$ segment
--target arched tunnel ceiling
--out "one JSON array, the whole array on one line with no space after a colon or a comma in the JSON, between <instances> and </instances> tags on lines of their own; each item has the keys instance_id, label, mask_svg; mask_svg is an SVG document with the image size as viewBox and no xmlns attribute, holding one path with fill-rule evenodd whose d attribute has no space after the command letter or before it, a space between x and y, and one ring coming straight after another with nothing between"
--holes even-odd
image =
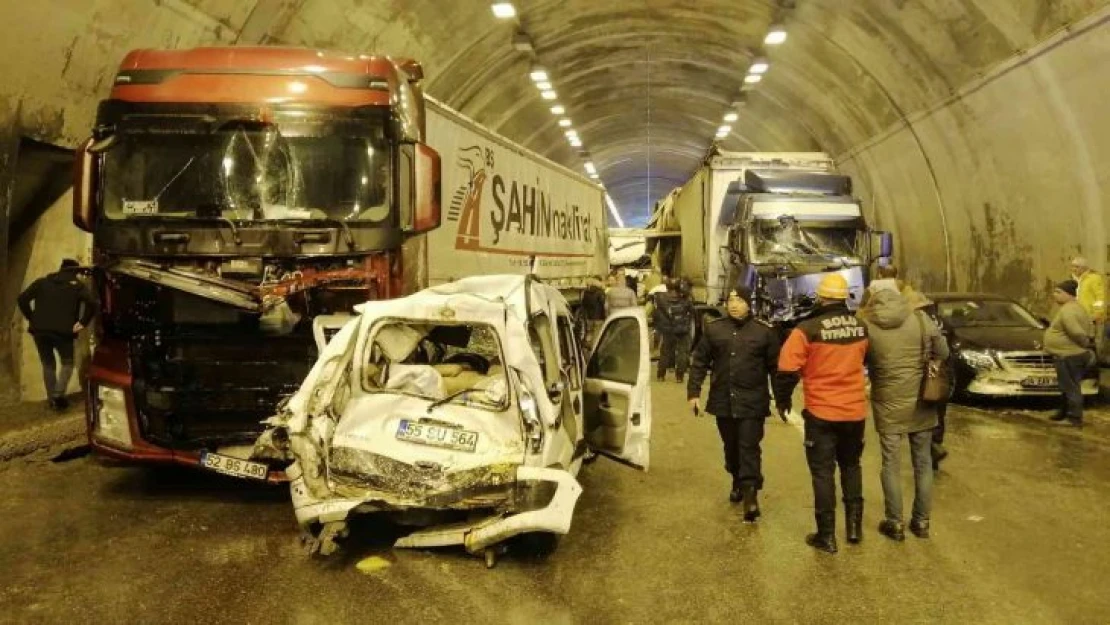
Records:
<instances>
[{"instance_id":1,"label":"arched tunnel ceiling","mask_svg":"<svg viewBox=\"0 0 1110 625\"><path fill-rule=\"evenodd\" d=\"M96 98L103 97L115 66L129 48L225 44L283 43L419 58L426 66L428 92L495 130L579 171L585 158L569 146L548 106L527 76L534 58L510 47L511 36L519 28L532 36L536 62L544 66L610 193L629 223L643 223L656 200L686 179L704 157L722 117L739 92L751 58L765 55L772 65L763 81L747 92L747 104L722 148L742 151L824 150L835 156L865 142L939 100L988 69L1106 4L1104 0L629 0L515 0L519 22L496 20L486 0L156 0L157 11L139 0L95 0L85 3L48 0L42 3L4 3L0 16L5 22L46 25L16 33L0 46L2 57L12 59L19 48L65 47L64 59L44 59L44 71L59 70L61 83L39 84L33 71L17 71L7 87L31 94L63 89L69 99L58 119L42 119L49 139L75 141L88 129ZM790 37L782 46L764 48L762 41L770 23L784 22Z\"/></svg>"}]
</instances>

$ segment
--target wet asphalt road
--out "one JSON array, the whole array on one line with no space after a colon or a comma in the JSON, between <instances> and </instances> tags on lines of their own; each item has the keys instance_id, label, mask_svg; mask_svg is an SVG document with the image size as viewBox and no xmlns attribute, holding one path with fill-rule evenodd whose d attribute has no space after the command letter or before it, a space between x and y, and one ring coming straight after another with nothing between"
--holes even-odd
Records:
<instances>
[{"instance_id":1,"label":"wet asphalt road","mask_svg":"<svg viewBox=\"0 0 1110 625\"><path fill-rule=\"evenodd\" d=\"M368 524L342 553L325 560L303 555L285 487L257 487L196 472L117 467L86 457L56 464L43 454L0 465L0 572L0 622L192 623L655 623L659 622L906 623L1110 623L1110 527L1106 516L1110 482L1110 414L1101 408L1083 431L1045 424L1047 414L1004 407L953 409L948 459L936 486L932 539L893 544L874 530L882 515L877 446L871 431L865 456L866 536L862 546L847 546L839 518L840 554L816 554L801 541L814 521L799 427L770 420L764 447L766 486L763 520L755 526L741 524L739 510L726 502L727 486L713 422L687 415L680 386L672 382L656 385L652 471L646 475L601 459L580 475L584 490L571 532L548 559L509 553L493 571L460 550L391 550L388 526Z\"/></svg>"}]
</instances>

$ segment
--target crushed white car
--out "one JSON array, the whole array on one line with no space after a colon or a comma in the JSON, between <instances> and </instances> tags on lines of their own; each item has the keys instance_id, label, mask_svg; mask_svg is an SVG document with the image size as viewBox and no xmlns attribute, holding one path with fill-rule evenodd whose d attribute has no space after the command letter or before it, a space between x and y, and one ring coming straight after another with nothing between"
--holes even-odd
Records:
<instances>
[{"instance_id":1,"label":"crushed white car","mask_svg":"<svg viewBox=\"0 0 1110 625\"><path fill-rule=\"evenodd\" d=\"M288 469L296 517L314 550L326 555L336 550L336 539L347 535L347 520L358 514L389 514L403 524L418 524L422 528L394 543L399 547L464 546L469 553L484 554L491 567L504 540L527 533L547 538L568 533L581 487L575 478L587 454L601 454L646 471L648 466L651 419L648 328L642 309L617 310L605 323L588 358L578 344L568 303L557 289L525 276L484 276L460 280L399 299L364 303L328 341L325 330L317 327L322 349L314 368L256 444L255 456L293 460Z\"/></svg>"}]
</instances>

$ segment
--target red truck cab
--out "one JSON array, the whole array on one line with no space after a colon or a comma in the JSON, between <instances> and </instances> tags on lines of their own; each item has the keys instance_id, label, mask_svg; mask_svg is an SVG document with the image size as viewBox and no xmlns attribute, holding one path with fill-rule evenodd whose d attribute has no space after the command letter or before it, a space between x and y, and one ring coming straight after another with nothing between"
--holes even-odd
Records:
<instances>
[{"instance_id":1,"label":"red truck cab","mask_svg":"<svg viewBox=\"0 0 1110 625\"><path fill-rule=\"evenodd\" d=\"M279 403L299 386L317 357L312 321L321 315L342 315L362 301L399 296L421 288L420 235L440 225L439 155L425 144L421 66L415 61L296 48L230 47L167 51L137 50L123 60L109 97L100 103L93 135L78 153L73 212L75 225L93 234L95 285L102 305L89 375L87 414L89 442L98 453L125 460L196 465L244 477L280 480L282 467L252 454L253 442Z\"/></svg>"}]
</instances>

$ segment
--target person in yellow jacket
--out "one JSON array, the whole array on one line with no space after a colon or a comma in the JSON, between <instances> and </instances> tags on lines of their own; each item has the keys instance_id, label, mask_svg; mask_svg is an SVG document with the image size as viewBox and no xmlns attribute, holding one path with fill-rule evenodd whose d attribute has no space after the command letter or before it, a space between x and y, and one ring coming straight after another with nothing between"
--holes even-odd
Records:
<instances>
[{"instance_id":1,"label":"person in yellow jacket","mask_svg":"<svg viewBox=\"0 0 1110 625\"><path fill-rule=\"evenodd\" d=\"M1101 274L1091 269L1087 260L1082 257L1075 257L1071 263L1071 270L1073 277L1079 285L1077 298L1078 302L1093 322L1095 334L1094 338L1096 353L1101 361L1107 357L1105 350L1105 327L1107 314L1105 282Z\"/></svg>"}]
</instances>

